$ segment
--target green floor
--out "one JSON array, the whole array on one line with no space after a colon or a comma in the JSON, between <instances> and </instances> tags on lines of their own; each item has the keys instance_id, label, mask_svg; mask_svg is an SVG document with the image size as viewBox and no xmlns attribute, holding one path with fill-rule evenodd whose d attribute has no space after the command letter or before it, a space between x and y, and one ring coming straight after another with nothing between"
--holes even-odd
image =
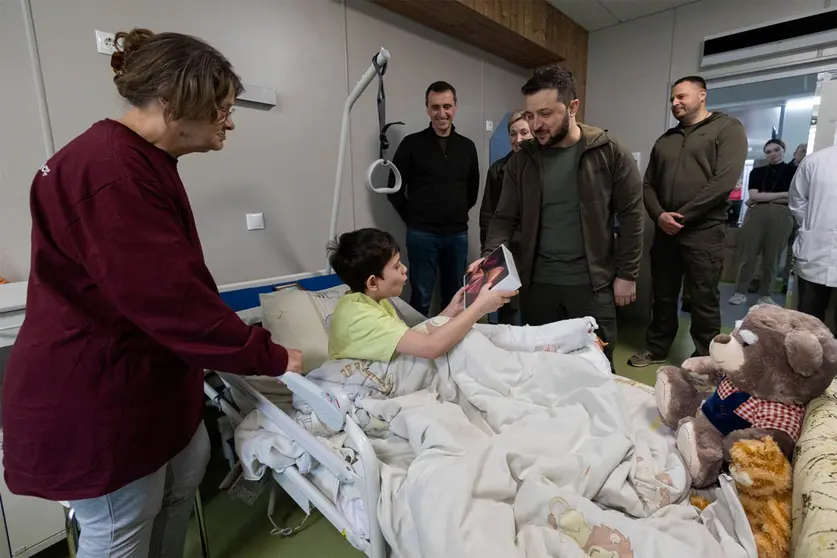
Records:
<instances>
[{"instance_id":1,"label":"green floor","mask_svg":"<svg viewBox=\"0 0 837 558\"><path fill-rule=\"evenodd\" d=\"M272 527L267 517L267 491L252 508L216 489L226 472L226 463L220 455L215 455L203 485L204 507L210 547L210 555L214 558L326 558L359 557L364 555L357 551L318 513L310 517L301 531L289 538L271 536ZM632 369L626 363L631 354L643 347L645 328L642 324L620 324L619 341L614 354L618 374L652 385L656 366L643 369ZM279 527L299 525L305 516L300 509L279 489L274 519ZM671 363L678 364L692 353L693 347L688 332L688 321L683 321L670 357ZM200 547L194 527L189 534L185 556L189 558L201 558ZM61 543L37 558L62 558L67 555Z\"/></svg>"}]
</instances>

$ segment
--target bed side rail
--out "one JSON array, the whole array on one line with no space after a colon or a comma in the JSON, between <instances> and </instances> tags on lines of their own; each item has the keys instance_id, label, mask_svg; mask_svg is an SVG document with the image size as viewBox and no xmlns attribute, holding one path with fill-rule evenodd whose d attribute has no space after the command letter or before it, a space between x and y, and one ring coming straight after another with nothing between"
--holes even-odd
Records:
<instances>
[{"instance_id":1,"label":"bed side rail","mask_svg":"<svg viewBox=\"0 0 837 558\"><path fill-rule=\"evenodd\" d=\"M302 427L294 420L271 402L267 398L252 387L244 378L229 373L218 373L226 382L253 400L257 409L280 428L316 460L324 466L337 477L340 482L350 484L354 482L352 467L342 459L342 457ZM290 380L293 385L304 385L304 382ZM316 401L313 390L306 395ZM316 386L313 382L306 380L307 383ZM315 405L308 401L315 409ZM287 386L293 390L293 386ZM306 396L300 395L307 400Z\"/></svg>"},{"instance_id":2,"label":"bed side rail","mask_svg":"<svg viewBox=\"0 0 837 558\"><path fill-rule=\"evenodd\" d=\"M345 426L346 416L351 407L351 402L343 390L339 388L324 389L301 375L293 372L287 372L279 378L293 393L301 398L309 405L320 420L334 432L342 431Z\"/></svg>"}]
</instances>

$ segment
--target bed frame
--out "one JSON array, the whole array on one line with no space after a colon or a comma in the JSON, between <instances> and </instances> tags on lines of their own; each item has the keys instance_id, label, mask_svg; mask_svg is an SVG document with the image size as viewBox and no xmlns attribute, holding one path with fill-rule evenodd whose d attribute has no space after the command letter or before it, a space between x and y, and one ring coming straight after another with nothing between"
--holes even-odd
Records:
<instances>
[{"instance_id":1,"label":"bed frame","mask_svg":"<svg viewBox=\"0 0 837 558\"><path fill-rule=\"evenodd\" d=\"M357 474L352 467L331 449L311 434L254 388L243 378L232 374L217 373L222 380L251 402L261 413L279 427L343 484L354 484L360 487L368 520L367 531L370 535L368 540L359 536L341 511L293 465L282 471L273 471L273 478L308 515L313 505L356 548L371 558L386 558L386 547L377 516L377 510L380 491L380 475L377 458L370 442L362 430L348 414L351 403L343 391L338 388L325 390L298 374L289 371L276 380L282 382L298 397L302 398L328 427L335 431L345 431L352 448L356 450L362 475ZM204 392L214 404L237 425L244 419L233 402L217 390L208 382L204 380Z\"/></svg>"},{"instance_id":2,"label":"bed frame","mask_svg":"<svg viewBox=\"0 0 837 558\"><path fill-rule=\"evenodd\" d=\"M231 374L217 373L225 383L235 389L237 394L249 398L253 406L285 432L318 462L329 470L341 484L360 485L368 521L368 540L359 536L341 511L294 466L273 473L274 479L295 501L309 515L313 504L355 548L373 558L386 558L386 546L377 517L377 509L380 492L380 477L377 457L368 439L359 426L347 415L352 404L345 393L337 388L325 390L298 374L288 371L276 381L281 381L298 397L308 403L321 421L334 431L346 433L352 448L357 452L361 475L331 449L317 439L250 385L245 379ZM373 193L386 194L398 191L401 186L401 176L394 164L384 158L386 139L386 123L380 120L385 117L385 99L382 80L391 55L385 48L381 48L348 96L344 105L328 241L335 238L349 136L350 113L354 105L375 77L381 81L378 94L379 136L381 143L381 158L373 162L367 171L366 184ZM204 381L204 393L237 426L243 419L233 402L220 393L209 383ZM373 171L381 167L389 171L395 179L392 187L376 188L372 182ZM249 304L237 309L242 317L252 318L258 304ZM260 286L274 285L283 281L264 281ZM319 276L321 271L303 276ZM331 273L328 263L324 273ZM239 285L226 289L231 291Z\"/></svg>"},{"instance_id":3,"label":"bed frame","mask_svg":"<svg viewBox=\"0 0 837 558\"><path fill-rule=\"evenodd\" d=\"M357 452L361 475L331 449L317 439L250 385L245 379L231 374L217 373L225 383L235 389L237 393L250 399L253 405L286 433L318 462L329 470L343 484L360 485L368 521L368 540L355 533L343 513L294 466L273 473L274 479L297 503L309 515L313 504L352 545L372 558L386 558L386 547L377 516L377 509L380 492L380 477L377 457L366 435L348 414L352 403L341 389L325 390L298 374L287 372L276 381L281 381L297 396L309 404L320 420L334 431L346 433L352 448ZM372 163L366 172L366 186L375 194L387 194L397 192L401 186L401 176L395 165L384 157L386 143L385 100L383 78L391 55L385 48L381 48L346 99L343 112L328 241L335 238L349 136L350 113L354 105L375 77L380 81L377 103L379 116L378 131L381 144L381 158ZM244 419L233 402L220 393L209 383L204 380L204 391L213 403L237 425ZM372 173L379 168L387 170L394 177L394 185L378 188L372 183ZM242 317L252 318L258 307L257 303L235 308ZM263 288L283 282L268 280L259 284ZM305 275L305 277L319 276L320 272ZM227 287L228 292L241 285ZM324 273L331 273L329 263Z\"/></svg>"}]
</instances>

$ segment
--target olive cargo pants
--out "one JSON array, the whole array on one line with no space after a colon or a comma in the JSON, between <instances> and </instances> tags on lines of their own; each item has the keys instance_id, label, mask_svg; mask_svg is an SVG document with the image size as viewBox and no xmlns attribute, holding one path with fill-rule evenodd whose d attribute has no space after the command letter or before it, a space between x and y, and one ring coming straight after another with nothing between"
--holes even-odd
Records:
<instances>
[{"instance_id":1,"label":"olive cargo pants","mask_svg":"<svg viewBox=\"0 0 837 558\"><path fill-rule=\"evenodd\" d=\"M781 254L786 248L789 237L793 229L793 219L787 205L775 203L755 204L747 213L741 230L742 248L742 258L739 265L736 293L747 293L748 287L753 278L759 254L761 256L761 267L759 295L770 296L777 274L777 268Z\"/></svg>"},{"instance_id":2,"label":"olive cargo pants","mask_svg":"<svg viewBox=\"0 0 837 558\"><path fill-rule=\"evenodd\" d=\"M675 235L669 235L657 228L651 252L651 270L653 286L652 320L646 334L647 349L656 357L663 358L667 356L677 334L679 326L678 301L684 278L690 292L691 334L697 355L708 355L709 344L720 331L721 324L719 283L723 264L726 240L725 223L700 224L698 228L685 228Z\"/></svg>"}]
</instances>

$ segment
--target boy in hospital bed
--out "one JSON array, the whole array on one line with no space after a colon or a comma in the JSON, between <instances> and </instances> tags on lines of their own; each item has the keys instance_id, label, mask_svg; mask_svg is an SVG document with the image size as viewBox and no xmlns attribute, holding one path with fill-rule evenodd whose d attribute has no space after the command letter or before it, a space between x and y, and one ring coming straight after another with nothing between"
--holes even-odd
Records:
<instances>
[{"instance_id":1,"label":"boy in hospital bed","mask_svg":"<svg viewBox=\"0 0 837 558\"><path fill-rule=\"evenodd\" d=\"M464 308L464 288L458 292L448 307L438 316L412 329L401 319L389 299L399 297L407 280L407 269L400 259L400 247L389 233L377 229L365 228L344 234L329 246L329 257L332 268L351 290L339 300L331 319L329 333L329 359L358 359L375 362L387 362L400 355L435 360L454 348L475 327L497 346L514 351L539 351L570 352L581 348L596 339L594 332L597 326L592 318L565 321L538 327L477 324L478 320L507 303L517 292L490 290L490 285L484 285L472 307Z\"/></svg>"}]
</instances>

